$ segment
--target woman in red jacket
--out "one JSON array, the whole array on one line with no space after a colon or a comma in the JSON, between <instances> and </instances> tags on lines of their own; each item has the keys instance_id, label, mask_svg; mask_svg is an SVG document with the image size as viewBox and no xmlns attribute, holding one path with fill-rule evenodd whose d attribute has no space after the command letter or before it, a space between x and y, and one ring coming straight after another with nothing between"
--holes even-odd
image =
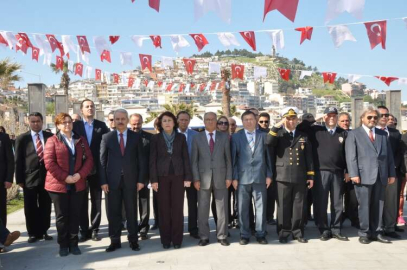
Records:
<instances>
[{"instance_id":1,"label":"woman in red jacket","mask_svg":"<svg viewBox=\"0 0 407 270\"><path fill-rule=\"evenodd\" d=\"M44 160L47 173L45 184L45 188L48 192L54 204L56 216L56 224L58 235L58 242L60 246L59 253L61 257L67 256L70 252L75 255L80 255L81 251L78 247L78 237L80 214L80 208L86 185L85 181L87 176L91 171L93 167L93 158L89 147L85 138L79 136L72 131L73 126L71 116L65 113L61 113L56 116L55 124L58 129L57 134L47 140L44 153Z\"/></svg>"}]
</instances>

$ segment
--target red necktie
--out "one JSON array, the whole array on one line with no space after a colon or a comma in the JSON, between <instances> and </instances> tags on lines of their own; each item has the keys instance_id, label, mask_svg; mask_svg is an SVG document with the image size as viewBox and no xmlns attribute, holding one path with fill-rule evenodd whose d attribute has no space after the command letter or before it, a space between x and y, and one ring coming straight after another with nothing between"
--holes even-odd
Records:
<instances>
[{"instance_id":1,"label":"red necktie","mask_svg":"<svg viewBox=\"0 0 407 270\"><path fill-rule=\"evenodd\" d=\"M213 133L209 133L210 137L209 145L211 154L213 153L214 147L214 143L215 145L213 138Z\"/></svg>"},{"instance_id":2,"label":"red necktie","mask_svg":"<svg viewBox=\"0 0 407 270\"><path fill-rule=\"evenodd\" d=\"M125 149L123 135L122 133L118 134L120 135L120 148L122 155L123 157L124 155Z\"/></svg>"},{"instance_id":3,"label":"red necktie","mask_svg":"<svg viewBox=\"0 0 407 270\"><path fill-rule=\"evenodd\" d=\"M371 129L369 132L369 139L372 141L370 142L374 142L374 139L373 132Z\"/></svg>"},{"instance_id":4,"label":"red necktie","mask_svg":"<svg viewBox=\"0 0 407 270\"><path fill-rule=\"evenodd\" d=\"M36 135L36 138L37 136L36 141L37 155L40 163L43 162L44 158L43 148L42 143L38 132Z\"/></svg>"}]
</instances>

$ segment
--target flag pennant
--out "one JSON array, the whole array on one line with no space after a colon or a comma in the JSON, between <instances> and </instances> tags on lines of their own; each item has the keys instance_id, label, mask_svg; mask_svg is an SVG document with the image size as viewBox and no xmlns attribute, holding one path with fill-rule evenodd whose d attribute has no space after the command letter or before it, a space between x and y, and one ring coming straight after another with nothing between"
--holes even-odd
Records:
<instances>
[{"instance_id":1,"label":"flag pennant","mask_svg":"<svg viewBox=\"0 0 407 270\"><path fill-rule=\"evenodd\" d=\"M4 38L7 42L10 49L10 50L14 48L15 47L17 47L18 42L16 37L13 33L8 31L4 31L3 33L2 31L2 34Z\"/></svg>"},{"instance_id":2,"label":"flag pennant","mask_svg":"<svg viewBox=\"0 0 407 270\"><path fill-rule=\"evenodd\" d=\"M205 90L206 86L206 84L204 83L202 83L199 88L199 91L202 92Z\"/></svg>"},{"instance_id":3,"label":"flag pennant","mask_svg":"<svg viewBox=\"0 0 407 270\"><path fill-rule=\"evenodd\" d=\"M399 78L398 83L400 85L407 85L407 78Z\"/></svg>"},{"instance_id":4,"label":"flag pennant","mask_svg":"<svg viewBox=\"0 0 407 270\"><path fill-rule=\"evenodd\" d=\"M154 46L156 47L154 48L162 48L161 43L161 37L158 35L151 35L150 37L152 41Z\"/></svg>"},{"instance_id":5,"label":"flag pennant","mask_svg":"<svg viewBox=\"0 0 407 270\"><path fill-rule=\"evenodd\" d=\"M288 81L289 81L290 77L291 70L289 69L283 69L279 68L278 70L279 70L280 75L283 80Z\"/></svg>"},{"instance_id":6,"label":"flag pennant","mask_svg":"<svg viewBox=\"0 0 407 270\"><path fill-rule=\"evenodd\" d=\"M139 47L141 48L143 45L144 40L148 40L149 38L145 36L143 36L133 35L132 38L133 42Z\"/></svg>"},{"instance_id":7,"label":"flag pennant","mask_svg":"<svg viewBox=\"0 0 407 270\"><path fill-rule=\"evenodd\" d=\"M61 56L63 56L65 54L63 46L63 44L58 41L55 37L54 35L50 34L46 34L46 37L51 47L52 53L57 49L61 50L60 51Z\"/></svg>"},{"instance_id":8,"label":"flag pennant","mask_svg":"<svg viewBox=\"0 0 407 270\"><path fill-rule=\"evenodd\" d=\"M302 70L299 78L300 80L304 79L305 76L312 76L313 71L306 71Z\"/></svg>"},{"instance_id":9,"label":"flag pennant","mask_svg":"<svg viewBox=\"0 0 407 270\"><path fill-rule=\"evenodd\" d=\"M101 55L101 61L103 62L105 60L110 63L111 63L111 56L110 51L106 50L104 50Z\"/></svg>"},{"instance_id":10,"label":"flag pennant","mask_svg":"<svg viewBox=\"0 0 407 270\"><path fill-rule=\"evenodd\" d=\"M235 36L231 33L230 32L227 32L223 33L218 33L217 35L219 40L222 44L223 46L228 47L232 46L232 45L236 46L240 46L240 44L237 40Z\"/></svg>"},{"instance_id":11,"label":"flag pennant","mask_svg":"<svg viewBox=\"0 0 407 270\"><path fill-rule=\"evenodd\" d=\"M238 78L242 80L243 80L244 76L244 65L231 64L233 65L231 65L232 75L232 79L234 79Z\"/></svg>"},{"instance_id":12,"label":"flag pennant","mask_svg":"<svg viewBox=\"0 0 407 270\"><path fill-rule=\"evenodd\" d=\"M109 41L110 41L112 45L114 44L119 40L120 36L109 36Z\"/></svg>"},{"instance_id":13,"label":"flag pennant","mask_svg":"<svg viewBox=\"0 0 407 270\"><path fill-rule=\"evenodd\" d=\"M266 16L270 11L277 10L288 19L294 22L296 16L299 0L265 0L264 12L264 16L263 21L264 21Z\"/></svg>"},{"instance_id":14,"label":"flag pennant","mask_svg":"<svg viewBox=\"0 0 407 270\"><path fill-rule=\"evenodd\" d=\"M328 5L325 22L327 23L332 20L336 18L339 15L344 12L347 12L351 14L358 19L362 19L365 2L365 0L328 0Z\"/></svg>"},{"instance_id":15,"label":"flag pennant","mask_svg":"<svg viewBox=\"0 0 407 270\"><path fill-rule=\"evenodd\" d=\"M130 76L128 79L128 88L132 88L134 84L135 80L134 77Z\"/></svg>"},{"instance_id":16,"label":"flag pennant","mask_svg":"<svg viewBox=\"0 0 407 270\"><path fill-rule=\"evenodd\" d=\"M253 50L254 51L256 51L256 44L255 35L254 31L246 31L242 32L239 32L243 38L249 45Z\"/></svg>"},{"instance_id":17,"label":"flag pennant","mask_svg":"<svg viewBox=\"0 0 407 270\"><path fill-rule=\"evenodd\" d=\"M75 68L75 73L73 74L78 75L81 77L82 77L83 73L83 64L81 63L76 63Z\"/></svg>"},{"instance_id":18,"label":"flag pennant","mask_svg":"<svg viewBox=\"0 0 407 270\"><path fill-rule=\"evenodd\" d=\"M209 70L208 72L209 74L214 73L221 74L221 68L220 63L214 62L209 62Z\"/></svg>"},{"instance_id":19,"label":"flag pennant","mask_svg":"<svg viewBox=\"0 0 407 270\"><path fill-rule=\"evenodd\" d=\"M16 51L17 51L21 50L25 55L27 53L28 47L26 42L25 39L23 39L18 33L15 37L17 41L16 47Z\"/></svg>"},{"instance_id":20,"label":"flag pennant","mask_svg":"<svg viewBox=\"0 0 407 270\"><path fill-rule=\"evenodd\" d=\"M387 86L391 86L389 85L394 81L399 79L396 77L388 77L378 76L374 76L384 82Z\"/></svg>"},{"instance_id":21,"label":"flag pennant","mask_svg":"<svg viewBox=\"0 0 407 270\"><path fill-rule=\"evenodd\" d=\"M121 65L125 66L123 65L126 65L133 66L132 59L132 53L130 52L122 52L120 53L120 57Z\"/></svg>"},{"instance_id":22,"label":"flag pennant","mask_svg":"<svg viewBox=\"0 0 407 270\"><path fill-rule=\"evenodd\" d=\"M369 22L365 23L365 27L366 27L369 40L371 45L371 49L373 49L379 44L381 44L383 49L386 49L386 43L387 25L387 21L377 21L373 22Z\"/></svg>"},{"instance_id":23,"label":"flag pennant","mask_svg":"<svg viewBox=\"0 0 407 270\"><path fill-rule=\"evenodd\" d=\"M160 4L160 0L149 0L149 4L150 8L151 8L157 11L158 12L159 12Z\"/></svg>"},{"instance_id":24,"label":"flag pennant","mask_svg":"<svg viewBox=\"0 0 407 270\"><path fill-rule=\"evenodd\" d=\"M196 64L196 60L194 59L190 59L184 58L183 60L187 73L191 75L193 73L195 64Z\"/></svg>"},{"instance_id":25,"label":"flag pennant","mask_svg":"<svg viewBox=\"0 0 407 270\"><path fill-rule=\"evenodd\" d=\"M62 57L60 56L56 56L56 65L55 63L56 69L62 70L60 71L63 71L64 63L64 61Z\"/></svg>"},{"instance_id":26,"label":"flag pennant","mask_svg":"<svg viewBox=\"0 0 407 270\"><path fill-rule=\"evenodd\" d=\"M348 77L349 82L352 83L356 82L356 81L362 77L361 75L351 74L349 74Z\"/></svg>"},{"instance_id":27,"label":"flag pennant","mask_svg":"<svg viewBox=\"0 0 407 270\"><path fill-rule=\"evenodd\" d=\"M212 81L210 88L210 91L214 91L216 88L217 82L216 81Z\"/></svg>"},{"instance_id":28,"label":"flag pennant","mask_svg":"<svg viewBox=\"0 0 407 270\"><path fill-rule=\"evenodd\" d=\"M102 77L102 73L100 69L95 69L95 80L97 81L101 81Z\"/></svg>"},{"instance_id":29,"label":"flag pennant","mask_svg":"<svg viewBox=\"0 0 407 270\"><path fill-rule=\"evenodd\" d=\"M207 12L212 11L216 13L221 19L227 23L231 23L231 17L232 9L231 0L221 0L223 1L215 0L194 0L195 4L194 7L195 15L195 19L196 21L206 14Z\"/></svg>"},{"instance_id":30,"label":"flag pennant","mask_svg":"<svg viewBox=\"0 0 407 270\"><path fill-rule=\"evenodd\" d=\"M339 25L335 26L329 26L328 28L328 32L330 33L334 43L335 47L340 47L343 43L345 41L352 41L356 42L357 41L350 31L348 27L344 25Z\"/></svg>"},{"instance_id":31,"label":"flag pennant","mask_svg":"<svg viewBox=\"0 0 407 270\"><path fill-rule=\"evenodd\" d=\"M99 55L100 55L105 51L111 51L111 49L110 45L103 36L94 36L93 39L96 49Z\"/></svg>"},{"instance_id":32,"label":"flag pennant","mask_svg":"<svg viewBox=\"0 0 407 270\"><path fill-rule=\"evenodd\" d=\"M157 84L159 88L163 85L163 82L162 81L158 81Z\"/></svg>"},{"instance_id":33,"label":"flag pennant","mask_svg":"<svg viewBox=\"0 0 407 270\"><path fill-rule=\"evenodd\" d=\"M328 83L332 84L336 81L335 80L337 73L329 72L322 72L324 83L330 82Z\"/></svg>"},{"instance_id":34,"label":"flag pennant","mask_svg":"<svg viewBox=\"0 0 407 270\"><path fill-rule=\"evenodd\" d=\"M19 37L19 41L21 45L23 43L28 47L33 47L33 46L27 34L25 33L18 33Z\"/></svg>"},{"instance_id":35,"label":"flag pennant","mask_svg":"<svg viewBox=\"0 0 407 270\"><path fill-rule=\"evenodd\" d=\"M90 50L90 49L86 36L77 36L78 43L81 50L82 54L85 54L85 52L91 53Z\"/></svg>"},{"instance_id":36,"label":"flag pennant","mask_svg":"<svg viewBox=\"0 0 407 270\"><path fill-rule=\"evenodd\" d=\"M171 91L173 84L174 83L171 83L167 85L166 90L167 91Z\"/></svg>"},{"instance_id":37,"label":"flag pennant","mask_svg":"<svg viewBox=\"0 0 407 270\"><path fill-rule=\"evenodd\" d=\"M151 55L139 54L140 61L141 65L141 70L144 71L147 67L151 73L152 71L152 66L151 61L152 63L152 57Z\"/></svg>"},{"instance_id":38,"label":"flag pennant","mask_svg":"<svg viewBox=\"0 0 407 270\"><path fill-rule=\"evenodd\" d=\"M403 19L404 23L405 22L407 28L407 17L406 17L404 18Z\"/></svg>"},{"instance_id":39,"label":"flag pennant","mask_svg":"<svg viewBox=\"0 0 407 270\"><path fill-rule=\"evenodd\" d=\"M143 83L147 88L148 83L149 83L147 79L146 78L143 82Z\"/></svg>"},{"instance_id":40,"label":"flag pennant","mask_svg":"<svg viewBox=\"0 0 407 270\"><path fill-rule=\"evenodd\" d=\"M6 46L6 47L9 46L8 42L7 41L0 32L0 44L2 44Z\"/></svg>"},{"instance_id":41,"label":"flag pennant","mask_svg":"<svg viewBox=\"0 0 407 270\"><path fill-rule=\"evenodd\" d=\"M184 83L181 83L179 87L179 92L183 92L185 85Z\"/></svg>"},{"instance_id":42,"label":"flag pennant","mask_svg":"<svg viewBox=\"0 0 407 270\"><path fill-rule=\"evenodd\" d=\"M162 68L166 68L169 67L173 68L174 67L173 58L169 57L162 56L162 59L161 64Z\"/></svg>"},{"instance_id":43,"label":"flag pennant","mask_svg":"<svg viewBox=\"0 0 407 270\"><path fill-rule=\"evenodd\" d=\"M113 80L115 84L119 84L120 80L120 76L118 74L114 73L113 74Z\"/></svg>"},{"instance_id":44,"label":"flag pennant","mask_svg":"<svg viewBox=\"0 0 407 270\"><path fill-rule=\"evenodd\" d=\"M72 61L68 61L68 70L72 72L74 72L74 62Z\"/></svg>"},{"instance_id":45,"label":"flag pennant","mask_svg":"<svg viewBox=\"0 0 407 270\"><path fill-rule=\"evenodd\" d=\"M203 34L190 34L190 35L194 40L199 52L208 44L209 44L207 40Z\"/></svg>"},{"instance_id":46,"label":"flag pennant","mask_svg":"<svg viewBox=\"0 0 407 270\"><path fill-rule=\"evenodd\" d=\"M173 35L171 36L171 40L172 46L174 51L178 53L182 48L189 47L190 45L188 41L181 35Z\"/></svg>"},{"instance_id":47,"label":"flag pennant","mask_svg":"<svg viewBox=\"0 0 407 270\"><path fill-rule=\"evenodd\" d=\"M32 49L32 60L36 60L38 63L39 58L40 50L39 48L33 46Z\"/></svg>"},{"instance_id":48,"label":"flag pennant","mask_svg":"<svg viewBox=\"0 0 407 270\"><path fill-rule=\"evenodd\" d=\"M72 51L73 52L76 54L78 54L78 48L71 39L71 36L67 35L63 35L61 36L62 40L62 45L65 52L67 54ZM38 42L37 43L38 45Z\"/></svg>"},{"instance_id":49,"label":"flag pennant","mask_svg":"<svg viewBox=\"0 0 407 270\"><path fill-rule=\"evenodd\" d=\"M283 30L269 30L271 31L266 31L269 35L272 40L274 48L279 49L283 49L285 46L284 35Z\"/></svg>"},{"instance_id":50,"label":"flag pennant","mask_svg":"<svg viewBox=\"0 0 407 270\"><path fill-rule=\"evenodd\" d=\"M262 78L266 78L267 76L267 68L265 67L261 67L255 66L254 69L254 77L255 79Z\"/></svg>"},{"instance_id":51,"label":"flag pennant","mask_svg":"<svg viewBox=\"0 0 407 270\"><path fill-rule=\"evenodd\" d=\"M302 32L301 33L301 37L300 44L302 44L306 39L311 40L313 29L313 27L308 26L306 27L297 28L294 30Z\"/></svg>"}]
</instances>

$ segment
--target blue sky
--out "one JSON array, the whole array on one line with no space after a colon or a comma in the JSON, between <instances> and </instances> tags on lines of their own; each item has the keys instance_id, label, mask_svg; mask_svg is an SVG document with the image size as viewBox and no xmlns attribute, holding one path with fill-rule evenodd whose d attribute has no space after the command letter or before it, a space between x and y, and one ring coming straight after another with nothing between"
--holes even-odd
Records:
<instances>
[{"instance_id":1,"label":"blue sky","mask_svg":"<svg viewBox=\"0 0 407 270\"><path fill-rule=\"evenodd\" d=\"M133 63L135 67L139 65L137 53L177 57L172 48L169 38L163 36L162 49L155 49L150 41L146 41L141 49L135 46L129 36L136 34L142 35L159 34L178 34L246 31L253 30L282 29L309 26L324 26L327 0L300 0L295 23L291 22L276 11L269 13L263 24L263 14L264 0L232 0L232 24L225 23L213 13L209 13L198 21L194 20L194 0L161 0L160 14L148 7L148 0L136 0L133 5L130 0L74 0L66 1L44 0L39 1L1 0L0 30L17 32L55 34L59 41L61 34L76 36L85 34L93 47L92 36L103 35L121 35L120 39L113 47L112 64L100 62L94 48L89 66L111 72L118 72L130 68L129 66L121 67L118 51L134 52ZM356 74L391 76L407 78L407 69L405 64L407 60L407 28L402 20L388 21L387 29L387 50L382 50L380 46L371 51L364 25L354 25L348 26L358 42L345 42L339 49L335 48L326 28L314 29L312 40L299 45L300 33L293 30L285 30L286 48L279 52L282 56L301 59L308 65L316 66L322 71ZM403 0L366 0L363 22L385 19L407 17L407 2ZM31 60L31 50L27 55L0 48L0 58L9 57L23 64L25 72L40 74L45 84L59 83L59 76L52 73L49 67L42 65L42 58L39 63ZM361 78L361 82L366 83L368 87L382 90L403 89L403 100L407 100L407 86L399 86L397 81L389 87L375 78ZM271 40L265 33L257 33L256 38L258 51L270 54ZM225 49L215 35L207 35L209 43L203 50L212 52ZM349 14L343 13L329 24L351 23L360 21ZM178 56L189 56L198 51L191 38L186 37L192 46L181 50ZM37 76L21 73L24 80L20 85L38 81ZM241 48L252 49L237 35ZM73 80L80 78L76 76L72 76ZM153 56L154 61L160 59Z\"/></svg>"}]
</instances>

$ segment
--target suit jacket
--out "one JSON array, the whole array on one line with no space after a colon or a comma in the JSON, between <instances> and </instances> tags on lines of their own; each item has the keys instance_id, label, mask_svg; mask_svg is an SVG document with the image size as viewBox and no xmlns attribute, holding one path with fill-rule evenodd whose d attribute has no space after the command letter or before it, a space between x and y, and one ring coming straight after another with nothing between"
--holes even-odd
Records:
<instances>
[{"instance_id":1,"label":"suit jacket","mask_svg":"<svg viewBox=\"0 0 407 270\"><path fill-rule=\"evenodd\" d=\"M118 131L112 131L102 136L102 140L100 148L100 163L99 167L100 183L101 185L108 184L110 189L118 189L120 184L122 173L124 178L124 187L127 189L137 189L137 183L144 183L145 176L145 171L147 168L142 146L141 136L129 130L127 132L127 139L125 145L124 157L121 152L118 137Z\"/></svg>"},{"instance_id":2,"label":"suit jacket","mask_svg":"<svg viewBox=\"0 0 407 270\"><path fill-rule=\"evenodd\" d=\"M8 182L12 183L13 181L14 167L14 157L12 148L11 141L8 135L4 133L0 133L0 184L4 186L3 182Z\"/></svg>"},{"instance_id":3,"label":"suit jacket","mask_svg":"<svg viewBox=\"0 0 407 270\"><path fill-rule=\"evenodd\" d=\"M269 154L269 150L266 144L266 134L258 130L256 132L254 152L251 151L244 129L237 131L237 133L233 134L231 143L232 145L233 180L238 180L240 184L251 184L255 183L259 184L266 183L266 177L272 177L272 168Z\"/></svg>"},{"instance_id":4,"label":"suit jacket","mask_svg":"<svg viewBox=\"0 0 407 270\"><path fill-rule=\"evenodd\" d=\"M388 139L390 142L391 147L393 154L394 160L394 164L397 172L401 169L402 165L402 159L403 161L402 155L401 136L400 132L396 129L392 128L388 128L389 134Z\"/></svg>"},{"instance_id":5,"label":"suit jacket","mask_svg":"<svg viewBox=\"0 0 407 270\"><path fill-rule=\"evenodd\" d=\"M217 131L215 137L215 143L213 153L211 153L205 130L197 134L194 138L192 144L192 154L191 161L193 177L193 181L200 181L200 187L203 189L210 189L212 185L212 178L215 189L226 189L226 179L232 180L232 167L229 134Z\"/></svg>"},{"instance_id":6,"label":"suit jacket","mask_svg":"<svg viewBox=\"0 0 407 270\"><path fill-rule=\"evenodd\" d=\"M45 163L40 164L33 140L32 141L31 131L29 131L23 134L22 134L16 138L15 151L15 176L17 184L24 184L25 187L30 188L39 186L44 188L46 173ZM43 130L44 144L46 143L48 139L54 134L44 131ZM43 146L43 150L45 151L45 145Z\"/></svg>"},{"instance_id":7,"label":"suit jacket","mask_svg":"<svg viewBox=\"0 0 407 270\"><path fill-rule=\"evenodd\" d=\"M307 134L298 130L295 131L294 138L292 142L289 134L285 128L279 128L273 127L267 136L267 142L272 149L271 152L271 158L272 164L275 164L275 180L281 182L286 182L294 184L305 184L307 180L314 180L314 167L312 150L312 146Z\"/></svg>"},{"instance_id":8,"label":"suit jacket","mask_svg":"<svg viewBox=\"0 0 407 270\"><path fill-rule=\"evenodd\" d=\"M376 182L378 175L383 185L388 184L388 177L396 177L393 155L391 148L390 142L387 138L387 132L381 130L376 128L375 131L375 142L371 142L368 135L362 126L349 132L348 137L345 144L346 158L349 176L350 177L360 177L361 184L366 185L372 185Z\"/></svg>"},{"instance_id":9,"label":"suit jacket","mask_svg":"<svg viewBox=\"0 0 407 270\"><path fill-rule=\"evenodd\" d=\"M96 166L96 172L98 172L98 166L99 162L95 162L99 160L100 156L100 147L103 135L109 132L109 129L104 122L94 119L93 125L93 129L91 142L87 142L91 150L94 161L94 166ZM87 137L83 121L77 121L73 123L73 131L77 134L84 137L87 141Z\"/></svg>"},{"instance_id":10,"label":"suit jacket","mask_svg":"<svg viewBox=\"0 0 407 270\"><path fill-rule=\"evenodd\" d=\"M148 161L149 163L150 149L150 144L153 134L150 133L143 130L139 133L141 137L141 141L142 149L144 160L147 167ZM143 180L144 185L148 185L149 181L149 169L147 168L144 173L144 182Z\"/></svg>"},{"instance_id":11,"label":"suit jacket","mask_svg":"<svg viewBox=\"0 0 407 270\"><path fill-rule=\"evenodd\" d=\"M193 139L198 133L198 132L189 128L187 130L187 139L188 153L190 158L191 158L192 144Z\"/></svg>"},{"instance_id":12,"label":"suit jacket","mask_svg":"<svg viewBox=\"0 0 407 270\"><path fill-rule=\"evenodd\" d=\"M192 176L189 156L188 152L188 148L186 139L184 135L176 132L173 144L173 152L171 156L167 151L167 148L164 137L162 133L156 134L152 136L150 144L150 181L154 183L158 182L158 177L168 176L171 162L172 162L174 171L174 175L183 177L185 181L192 181Z\"/></svg>"}]
</instances>

